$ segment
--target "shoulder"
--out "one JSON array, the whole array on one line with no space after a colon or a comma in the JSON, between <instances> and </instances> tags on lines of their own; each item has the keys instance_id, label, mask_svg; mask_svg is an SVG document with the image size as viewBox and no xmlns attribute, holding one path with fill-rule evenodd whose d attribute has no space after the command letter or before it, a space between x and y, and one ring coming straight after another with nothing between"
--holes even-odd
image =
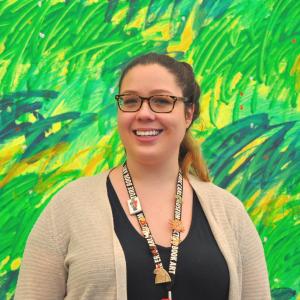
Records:
<instances>
[{"instance_id":1,"label":"shoulder","mask_svg":"<svg viewBox=\"0 0 300 300\"><path fill-rule=\"evenodd\" d=\"M255 226L244 206L241 200L236 197L228 191L210 182L203 182L192 176L189 180L195 191L210 225L215 233L220 232L226 236L229 242L230 240L229 247L233 247L235 252L241 251L245 248L257 247L261 249L261 244L259 236ZM248 239L246 247L244 246L245 242L245 236Z\"/></svg>"},{"instance_id":2,"label":"shoulder","mask_svg":"<svg viewBox=\"0 0 300 300\"><path fill-rule=\"evenodd\" d=\"M69 220L74 220L75 216L88 215L95 211L102 212L109 210L110 206L107 194L106 182L109 171L108 171L92 176L81 177L67 184L55 194L54 194L41 215L41 216L49 215L54 220L65 220L66 222Z\"/></svg>"},{"instance_id":3,"label":"shoulder","mask_svg":"<svg viewBox=\"0 0 300 300\"><path fill-rule=\"evenodd\" d=\"M110 171L106 171L97 175L82 177L77 179L71 182L66 185L53 196L51 203L55 201L56 202L68 204L66 202L72 203L73 202L77 202L82 198L88 200L95 196L100 197L98 196L106 195L106 182L109 172Z\"/></svg>"},{"instance_id":4,"label":"shoulder","mask_svg":"<svg viewBox=\"0 0 300 300\"><path fill-rule=\"evenodd\" d=\"M109 171L92 176L79 178L66 185L58 192L52 198L38 218L31 231L28 241L28 245L32 246L42 243L47 243L57 249L56 252L65 255L70 250L69 243L73 240L84 241L83 237L93 236L93 240L98 239L102 239L107 232L111 232L112 222L112 215L110 211L110 206L106 190L106 182Z\"/></svg>"},{"instance_id":5,"label":"shoulder","mask_svg":"<svg viewBox=\"0 0 300 300\"><path fill-rule=\"evenodd\" d=\"M37 224L44 222L51 224L54 229L55 227L57 232L64 231L62 232L68 231L68 228L73 228L79 226L77 225L87 223L87 220L95 220L95 218L99 218L105 222L105 216L109 215L110 207L106 187L106 182L109 171L107 171L93 176L79 178L71 182L66 185L54 195L39 217Z\"/></svg>"},{"instance_id":6,"label":"shoulder","mask_svg":"<svg viewBox=\"0 0 300 300\"><path fill-rule=\"evenodd\" d=\"M95 191L99 192L99 189L101 189L105 188L106 184L107 177L110 171L106 171L104 172L96 175L83 177L77 179L69 183L60 190L57 194L61 197L63 197L71 195L78 195L95 192Z\"/></svg>"},{"instance_id":7,"label":"shoulder","mask_svg":"<svg viewBox=\"0 0 300 300\"><path fill-rule=\"evenodd\" d=\"M211 182L205 182L201 181L194 176L190 176L189 181L195 191L206 214L212 214L215 218L223 221L226 220L233 225L239 223L240 218L248 218L248 215L241 200L228 191L216 185Z\"/></svg>"}]
</instances>

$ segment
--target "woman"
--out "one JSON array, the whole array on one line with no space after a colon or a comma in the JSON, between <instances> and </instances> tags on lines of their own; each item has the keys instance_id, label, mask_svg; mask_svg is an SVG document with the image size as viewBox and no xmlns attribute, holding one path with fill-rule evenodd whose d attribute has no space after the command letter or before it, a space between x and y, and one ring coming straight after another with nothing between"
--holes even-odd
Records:
<instances>
[{"instance_id":1,"label":"woman","mask_svg":"<svg viewBox=\"0 0 300 300\"><path fill-rule=\"evenodd\" d=\"M79 179L62 189L49 204L34 227L27 243L20 272L15 299L162 299L244 299L266 300L270 298L268 278L262 245L255 228L240 201L226 191L210 183L204 163L189 134L189 128L198 116L200 91L191 67L187 63L179 62L165 55L150 53L135 59L124 70L119 83L118 108L118 128L127 156L125 164L108 172L91 177Z\"/></svg>"}]
</instances>

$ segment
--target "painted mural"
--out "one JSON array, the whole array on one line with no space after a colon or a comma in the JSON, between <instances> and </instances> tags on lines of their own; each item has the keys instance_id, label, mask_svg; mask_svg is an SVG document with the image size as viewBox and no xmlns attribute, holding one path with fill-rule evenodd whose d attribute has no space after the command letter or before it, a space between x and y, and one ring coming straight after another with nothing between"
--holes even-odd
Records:
<instances>
[{"instance_id":1,"label":"painted mural","mask_svg":"<svg viewBox=\"0 0 300 300\"><path fill-rule=\"evenodd\" d=\"M1 0L0 5L0 243L0 299L12 299L27 237L34 223L53 195L66 184L82 176L89 176L119 164L125 158L116 129L116 104L113 97L117 92L117 79L126 62L137 55L151 51L167 54L192 64L202 89L201 104L201 117L192 128L192 133L202 147L214 183L232 192L243 202L258 230L265 249L273 300L300 299L300 57L300 4L298 0L201 0L154 0L136 1L98 0L65 1Z\"/></svg>"}]
</instances>

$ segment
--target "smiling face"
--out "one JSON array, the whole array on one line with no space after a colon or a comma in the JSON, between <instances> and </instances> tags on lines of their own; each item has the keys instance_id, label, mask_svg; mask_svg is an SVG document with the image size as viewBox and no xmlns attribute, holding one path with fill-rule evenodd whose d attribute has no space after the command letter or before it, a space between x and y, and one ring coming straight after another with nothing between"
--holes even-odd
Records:
<instances>
[{"instance_id":1,"label":"smiling face","mask_svg":"<svg viewBox=\"0 0 300 300\"><path fill-rule=\"evenodd\" d=\"M180 145L184 137L186 130L192 122L192 107L186 110L183 102L179 100L175 104L173 111L169 113L156 113L151 110L147 101L144 101L140 110L136 112L125 112L118 110L118 127L119 133L129 159L137 159L146 163L153 163L170 159L178 160L179 151ZM182 91L176 82L176 77L164 67L157 64L151 64L147 65L138 65L129 70L123 79L120 90L120 94L132 94L147 97L154 95L168 95L182 97Z\"/></svg>"}]
</instances>

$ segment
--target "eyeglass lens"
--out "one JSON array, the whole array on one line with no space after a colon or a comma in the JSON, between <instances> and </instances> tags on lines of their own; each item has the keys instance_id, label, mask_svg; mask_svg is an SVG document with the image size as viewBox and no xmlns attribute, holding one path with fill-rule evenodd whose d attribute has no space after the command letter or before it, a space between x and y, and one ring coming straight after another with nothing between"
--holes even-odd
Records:
<instances>
[{"instance_id":1,"label":"eyeglass lens","mask_svg":"<svg viewBox=\"0 0 300 300\"><path fill-rule=\"evenodd\" d=\"M149 98L148 102L151 109L155 112L171 112L173 108L174 104L174 99L169 96L163 96L153 96ZM142 104L142 100L139 96L135 95L123 95L119 97L119 103L121 110L131 112L138 111L140 108Z\"/></svg>"}]
</instances>

